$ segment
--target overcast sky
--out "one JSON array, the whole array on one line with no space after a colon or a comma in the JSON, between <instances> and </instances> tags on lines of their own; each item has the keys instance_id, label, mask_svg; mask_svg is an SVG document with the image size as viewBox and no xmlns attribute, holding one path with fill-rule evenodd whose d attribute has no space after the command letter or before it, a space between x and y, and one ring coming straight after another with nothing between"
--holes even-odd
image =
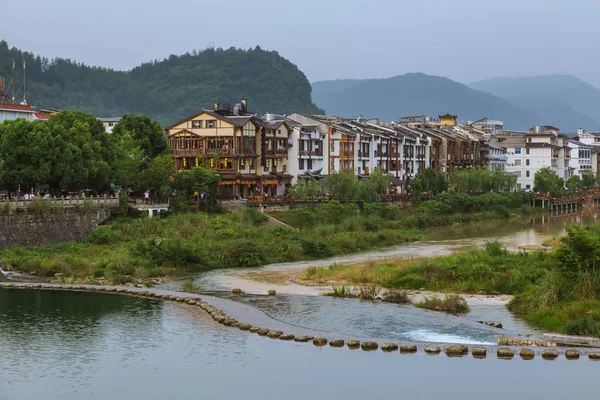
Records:
<instances>
[{"instance_id":1,"label":"overcast sky","mask_svg":"<svg viewBox=\"0 0 600 400\"><path fill-rule=\"evenodd\" d=\"M600 87L600 52L597 42L600 38L600 0L379 0L235 0L215 1L191 0L0 0L0 37L13 46L51 58L58 56L117 69L129 69L143 62L206 47L213 44L217 47L253 47L258 44L265 49L275 50L296 64L311 81L342 78L365 78L388 77L409 72L421 72L448 77L464 83L496 76L523 76L549 74L571 74Z\"/></svg>"}]
</instances>

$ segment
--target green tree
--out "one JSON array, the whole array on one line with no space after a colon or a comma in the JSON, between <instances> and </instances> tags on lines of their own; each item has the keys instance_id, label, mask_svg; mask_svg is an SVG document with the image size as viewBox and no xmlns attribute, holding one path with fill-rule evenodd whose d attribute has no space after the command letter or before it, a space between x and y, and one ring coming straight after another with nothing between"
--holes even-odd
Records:
<instances>
[{"instance_id":1,"label":"green tree","mask_svg":"<svg viewBox=\"0 0 600 400\"><path fill-rule=\"evenodd\" d=\"M173 161L169 155L162 155L153 159L147 169L142 172L141 179L141 185L149 189L153 189L157 193L164 196L170 194L172 189L171 179L175 172L175 166Z\"/></svg>"},{"instance_id":2,"label":"green tree","mask_svg":"<svg viewBox=\"0 0 600 400\"><path fill-rule=\"evenodd\" d=\"M454 171L450 178L451 185L454 190L460 192L480 193L499 192L497 193L515 190L517 177L503 171L494 171L484 168L460 169Z\"/></svg>"},{"instance_id":3,"label":"green tree","mask_svg":"<svg viewBox=\"0 0 600 400\"><path fill-rule=\"evenodd\" d=\"M572 193L573 193L580 189L583 185L582 178L578 175L572 175L566 182L566 186L568 191Z\"/></svg>"},{"instance_id":4,"label":"green tree","mask_svg":"<svg viewBox=\"0 0 600 400\"><path fill-rule=\"evenodd\" d=\"M534 191L541 193L549 193L556 197L562 196L564 193L564 180L557 175L554 171L547 167L545 167L537 171L534 177Z\"/></svg>"},{"instance_id":5,"label":"green tree","mask_svg":"<svg viewBox=\"0 0 600 400\"><path fill-rule=\"evenodd\" d=\"M221 177L218 172L212 169L200 166L189 170L180 171L176 176L174 186L178 192L187 195L197 193L199 194L204 192L209 194L210 198L214 199L215 197L217 186ZM198 196L198 201L200 201L200 196Z\"/></svg>"},{"instance_id":6,"label":"green tree","mask_svg":"<svg viewBox=\"0 0 600 400\"><path fill-rule=\"evenodd\" d=\"M414 195L419 195L424 192L422 179L417 177L417 178L412 179L409 184L410 190L410 192Z\"/></svg>"},{"instance_id":7,"label":"green tree","mask_svg":"<svg viewBox=\"0 0 600 400\"><path fill-rule=\"evenodd\" d=\"M359 181L359 196L361 200L368 202L372 202L380 200L385 195L388 193L390 183L389 176L377 167L368 177Z\"/></svg>"},{"instance_id":8,"label":"green tree","mask_svg":"<svg viewBox=\"0 0 600 400\"><path fill-rule=\"evenodd\" d=\"M331 197L339 201L350 201L358 199L359 189L359 182L353 171L348 169L337 173L330 174L324 181L325 188Z\"/></svg>"},{"instance_id":9,"label":"green tree","mask_svg":"<svg viewBox=\"0 0 600 400\"><path fill-rule=\"evenodd\" d=\"M147 160L150 160L160 155L168 153L168 146L161 127L159 123L146 116L140 115L127 114L123 116L113 129L113 135L117 137L129 136L133 138L135 145L142 149Z\"/></svg>"},{"instance_id":10,"label":"green tree","mask_svg":"<svg viewBox=\"0 0 600 400\"><path fill-rule=\"evenodd\" d=\"M62 143L51 135L49 127L45 122L39 121L29 122L23 119L18 119L13 121L4 121L0 126L0 182L4 188L11 190L17 190L20 186L22 191L27 191L38 184L43 185L47 184L56 172L57 166L63 156Z\"/></svg>"},{"instance_id":11,"label":"green tree","mask_svg":"<svg viewBox=\"0 0 600 400\"><path fill-rule=\"evenodd\" d=\"M426 168L419 174L418 178L420 179L422 186L421 192L427 192L431 191L434 195L445 191L448 189L448 184L443 174L437 172L432 168Z\"/></svg>"},{"instance_id":12,"label":"green tree","mask_svg":"<svg viewBox=\"0 0 600 400\"><path fill-rule=\"evenodd\" d=\"M288 193L296 199L301 200L313 199L321 194L321 188L318 182L313 178L306 180L300 180L299 182L288 189Z\"/></svg>"},{"instance_id":13,"label":"green tree","mask_svg":"<svg viewBox=\"0 0 600 400\"><path fill-rule=\"evenodd\" d=\"M146 157L143 150L137 146L133 138L129 135L120 135L113 137L115 148L115 158L112 164L112 183L126 189L138 187L143 165L146 163Z\"/></svg>"},{"instance_id":14,"label":"green tree","mask_svg":"<svg viewBox=\"0 0 600 400\"><path fill-rule=\"evenodd\" d=\"M51 185L55 188L64 187L72 189L82 189L87 188L96 190L100 192L110 188L111 165L115 157L113 144L105 130L103 124L92 114L70 110L54 114L47 123L52 134L64 147L64 154L51 180Z\"/></svg>"},{"instance_id":15,"label":"green tree","mask_svg":"<svg viewBox=\"0 0 600 400\"><path fill-rule=\"evenodd\" d=\"M591 173L584 173L582 176L582 185L587 188L589 188L593 187L597 185L597 180L595 176Z\"/></svg>"}]
</instances>

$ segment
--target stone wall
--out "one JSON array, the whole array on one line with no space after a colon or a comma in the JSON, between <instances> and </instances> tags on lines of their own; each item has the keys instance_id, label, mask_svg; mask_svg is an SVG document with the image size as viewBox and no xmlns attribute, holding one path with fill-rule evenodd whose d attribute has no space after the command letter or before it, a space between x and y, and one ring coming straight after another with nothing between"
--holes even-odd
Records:
<instances>
[{"instance_id":1,"label":"stone wall","mask_svg":"<svg viewBox=\"0 0 600 400\"><path fill-rule=\"evenodd\" d=\"M0 216L0 250L18 246L37 246L69 241L82 241L102 222L111 215L107 210L100 210L83 213L67 210L63 213L43 216L19 214Z\"/></svg>"}]
</instances>

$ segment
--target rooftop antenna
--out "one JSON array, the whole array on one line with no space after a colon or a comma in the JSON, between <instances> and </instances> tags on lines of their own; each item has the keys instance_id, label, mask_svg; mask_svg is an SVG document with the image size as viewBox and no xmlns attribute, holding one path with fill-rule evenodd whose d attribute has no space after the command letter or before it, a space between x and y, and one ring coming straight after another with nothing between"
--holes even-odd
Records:
<instances>
[{"instance_id":1,"label":"rooftop antenna","mask_svg":"<svg viewBox=\"0 0 600 400\"><path fill-rule=\"evenodd\" d=\"M24 58L23 60L23 100L22 105L26 105L27 104L26 97L26 63Z\"/></svg>"},{"instance_id":2,"label":"rooftop antenna","mask_svg":"<svg viewBox=\"0 0 600 400\"><path fill-rule=\"evenodd\" d=\"M12 76L14 80L15 66L15 61L13 57L12 60ZM15 86L13 85L12 103L13 105L15 102Z\"/></svg>"}]
</instances>

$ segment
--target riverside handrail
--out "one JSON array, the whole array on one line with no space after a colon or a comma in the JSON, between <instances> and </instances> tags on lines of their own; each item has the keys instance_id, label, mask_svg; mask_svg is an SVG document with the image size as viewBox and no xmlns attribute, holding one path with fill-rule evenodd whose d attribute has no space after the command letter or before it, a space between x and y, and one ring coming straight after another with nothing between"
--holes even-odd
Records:
<instances>
[{"instance_id":1,"label":"riverside handrail","mask_svg":"<svg viewBox=\"0 0 600 400\"><path fill-rule=\"evenodd\" d=\"M119 196L117 195L112 196L105 195L101 196L85 196L87 197L79 196L67 196L47 198L32 198L34 199L16 198L4 199L0 200L0 205L9 204L16 208L27 208L33 204L39 204L39 202L49 203L53 206L66 207L82 206L86 204L105 206L119 206Z\"/></svg>"}]
</instances>

